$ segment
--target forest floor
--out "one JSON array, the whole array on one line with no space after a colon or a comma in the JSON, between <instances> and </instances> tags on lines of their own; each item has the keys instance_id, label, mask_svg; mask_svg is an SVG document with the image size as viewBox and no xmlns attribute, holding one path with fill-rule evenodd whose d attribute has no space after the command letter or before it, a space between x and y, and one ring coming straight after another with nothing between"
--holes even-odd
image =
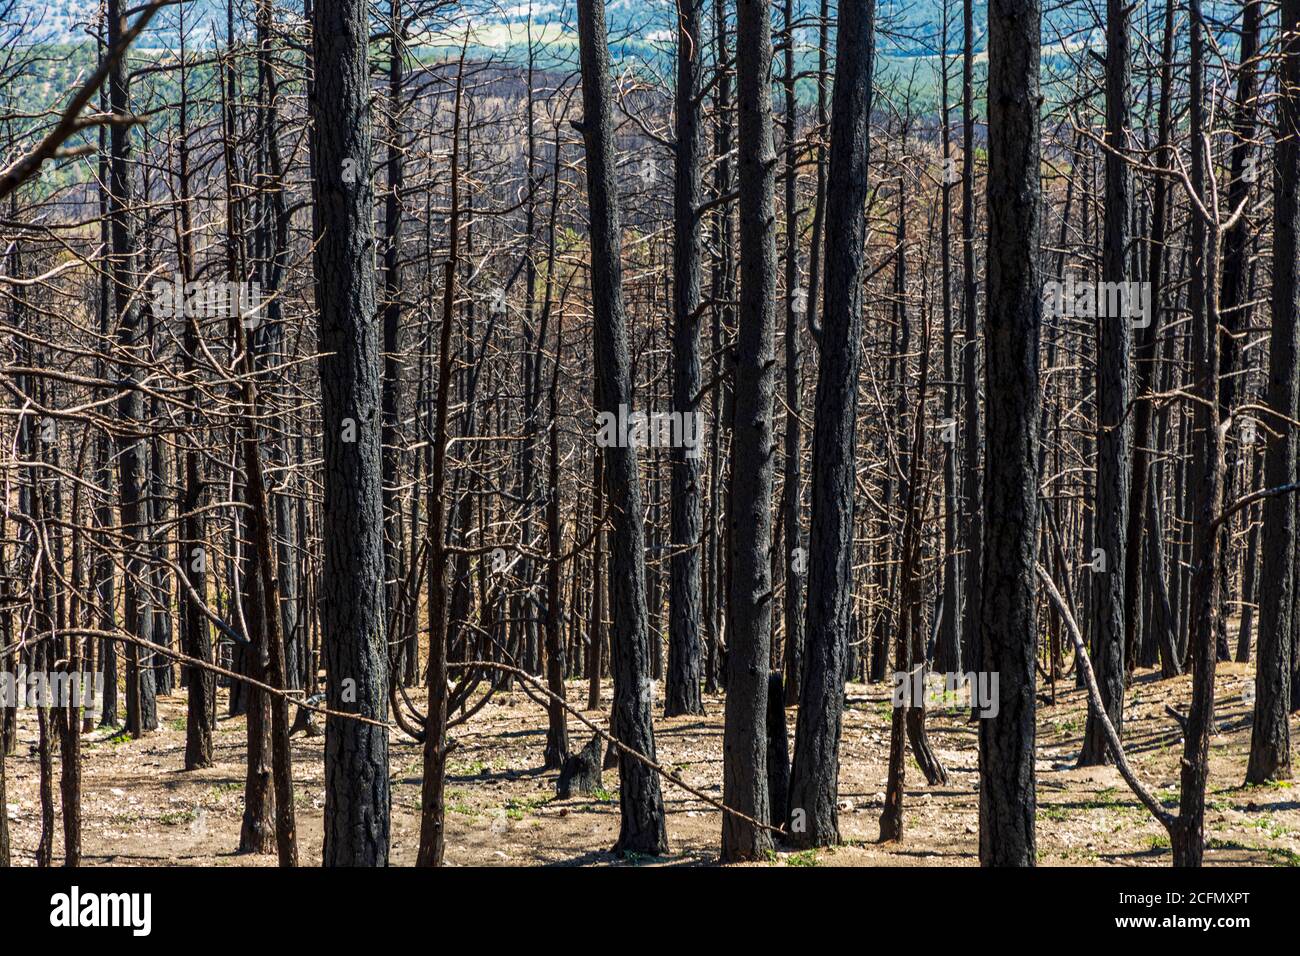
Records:
<instances>
[{"instance_id":1,"label":"forest floor","mask_svg":"<svg viewBox=\"0 0 1300 956\"><path fill-rule=\"evenodd\" d=\"M179 693L159 700L161 729L136 742L101 730L84 737L83 845L86 865L275 865L275 855L237 855L244 786L244 719L219 720L214 768L184 773L184 696ZM522 692L499 693L467 723L455 729L447 786L447 862L452 865L568 865L630 863L608 853L618 834L618 770L606 770L600 793L561 801L555 798L556 772L540 770L546 714ZM977 861L977 728L966 709L930 708L930 742L950 773L950 784L927 787L914 762L908 759L904 841L884 846L878 842L878 821L885 790L891 712L889 684L850 684L844 718L839 820L845 844L834 849L773 854L773 865L974 865ZM1168 838L1112 767L1075 769L1085 722L1086 698L1070 678L1059 685L1055 704L1040 685L1037 768L1039 864L1074 866L1167 866L1172 862ZM1207 865L1300 865L1300 784L1242 787L1250 739L1251 707L1243 693L1253 678L1253 665L1219 664L1217 733L1212 740L1206 820ZM1125 716L1126 749L1140 778L1169 806L1176 806L1181 739L1178 725L1165 711L1166 704L1187 713L1190 678L1160 679L1158 673L1141 671L1128 689ZM721 795L723 701L706 696L706 716L664 719L659 686L655 727L659 760L693 787L718 799ZM19 753L8 760L8 813L17 864L32 865L40 827L35 711L20 711ZM666 780L663 787L671 852L661 864L709 864L717 861L721 814ZM391 752L393 791L392 863L413 865L417 849L422 761L420 746L394 731ZM321 859L324 738L294 737L298 832L303 863ZM592 735L571 719L571 745L579 749ZM569 699L586 702L585 682L573 681ZM786 712L793 739L795 710ZM61 834L56 840L55 860L61 857ZM605 714L587 714L600 725Z\"/></svg>"}]
</instances>

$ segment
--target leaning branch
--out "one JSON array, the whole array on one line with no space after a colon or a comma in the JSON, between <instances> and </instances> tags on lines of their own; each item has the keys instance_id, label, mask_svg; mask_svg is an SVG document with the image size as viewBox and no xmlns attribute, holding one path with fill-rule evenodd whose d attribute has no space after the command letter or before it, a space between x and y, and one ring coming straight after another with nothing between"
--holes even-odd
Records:
<instances>
[{"instance_id":1,"label":"leaning branch","mask_svg":"<svg viewBox=\"0 0 1300 956\"><path fill-rule=\"evenodd\" d=\"M1078 626L1070 610L1051 577L1041 564L1036 564L1037 573L1046 591L1066 624L1076 650L1078 663L1085 679L1092 708L1103 729L1120 774L1141 802L1166 829L1172 835L1176 820L1141 782L1129 764L1119 737L1107 716L1093 669Z\"/></svg>"},{"instance_id":2,"label":"leaning branch","mask_svg":"<svg viewBox=\"0 0 1300 956\"><path fill-rule=\"evenodd\" d=\"M665 779L718 810L743 820L756 827L780 835L785 834L783 829L760 821L728 806L722 802L705 794L686 783L655 761L624 743L599 727L561 697L554 694L524 670L510 665L493 661L469 661L448 664L449 669L461 669L476 668L493 669L507 673L526 683L558 704L570 714L598 736L614 746L621 752L640 762Z\"/></svg>"},{"instance_id":3,"label":"leaning branch","mask_svg":"<svg viewBox=\"0 0 1300 956\"><path fill-rule=\"evenodd\" d=\"M95 71L73 96L54 127L35 148L21 157L0 173L0 201L24 183L36 175L46 160L81 155L93 150L89 147L67 150L63 148L67 140L81 130L101 125L136 122L135 118L109 114L98 114L88 117L82 117L83 111L101 86L114 66L125 54L130 45L145 28L158 10L179 0L154 0L142 9L139 17L103 59Z\"/></svg>"}]
</instances>

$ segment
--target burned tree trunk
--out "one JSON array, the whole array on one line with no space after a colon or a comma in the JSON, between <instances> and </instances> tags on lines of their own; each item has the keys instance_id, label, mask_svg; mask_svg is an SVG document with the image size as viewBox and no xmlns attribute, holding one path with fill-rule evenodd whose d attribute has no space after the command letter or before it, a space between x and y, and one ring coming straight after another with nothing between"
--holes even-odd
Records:
<instances>
[{"instance_id":1,"label":"burned tree trunk","mask_svg":"<svg viewBox=\"0 0 1300 956\"><path fill-rule=\"evenodd\" d=\"M181 340L181 355L184 374L188 378L187 415L191 432L186 438L184 451L180 559L187 586L181 589L181 646L186 654L202 662L212 662L213 650L210 628L198 602L206 601L208 557L204 537L204 518L199 510L204 496L200 441L198 431L199 385L197 374L200 331L197 316L186 315ZM191 770L209 767L213 764L213 736L215 728L216 681L214 673L196 665L186 668L187 695L185 769ZM190 156L187 101L187 71L181 71L178 160L179 216L178 255L182 278L188 283L194 277L193 218L190 195Z\"/></svg>"},{"instance_id":2,"label":"burned tree trunk","mask_svg":"<svg viewBox=\"0 0 1300 956\"><path fill-rule=\"evenodd\" d=\"M1297 312L1300 307L1300 243L1296 240L1300 222L1300 0L1284 0L1281 8L1282 54L1278 136L1275 154L1274 191L1272 327L1269 349L1268 406L1277 414L1269 423L1265 463L1265 487L1272 488L1296 483L1300 453L1300 429L1285 420L1296 420L1300 411L1300 373L1297 369ZM1297 526L1295 501L1287 494L1267 498L1263 504L1263 540L1254 713L1246 782L1252 783L1291 778L1289 714L1292 691L1292 618L1297 583L1294 577Z\"/></svg>"},{"instance_id":3,"label":"burned tree trunk","mask_svg":"<svg viewBox=\"0 0 1300 956\"><path fill-rule=\"evenodd\" d=\"M1244 358L1240 343L1249 328L1253 305L1248 290L1251 235L1251 215L1247 205L1257 174L1251 154L1256 128L1257 59L1262 5L1260 0L1244 0L1240 30L1240 48L1226 199L1229 213L1241 208L1243 212L1224 230L1219 302L1219 419L1229 421L1248 380L1238 368ZM1225 521L1219 526L1218 565L1221 610L1217 618L1216 648L1220 661L1230 657L1227 623L1231 610L1232 521ZM1250 450L1238 428L1234 438L1225 435L1225 455L1223 501L1230 502L1237 498L1240 472L1249 480L1249 469L1238 467ZM1242 602L1248 600L1246 582L1242 580Z\"/></svg>"},{"instance_id":4,"label":"burned tree trunk","mask_svg":"<svg viewBox=\"0 0 1300 956\"><path fill-rule=\"evenodd\" d=\"M982 432L979 384L977 380L978 356L980 344L975 249L975 196L974 35L973 0L963 0L963 66L962 97L963 131L961 231L962 239L963 281L962 300L964 339L962 349L962 371L964 402L963 451L964 540L967 551L963 576L965 611L962 622L962 658L968 668L979 667L983 555L982 478L980 459Z\"/></svg>"},{"instance_id":5,"label":"burned tree trunk","mask_svg":"<svg viewBox=\"0 0 1300 956\"><path fill-rule=\"evenodd\" d=\"M1035 660L1036 642L1035 565L1038 537L1037 421L1040 401L1038 347L1042 307L1038 261L1040 220L1039 143L1039 64L1041 7L1038 0L994 0L989 7L989 169L988 174L987 305L985 318L987 442L995 452L986 456L984 472L984 545L980 628L980 669L999 674L997 712L980 721L980 861L983 866L1032 866L1035 862Z\"/></svg>"},{"instance_id":6,"label":"burned tree trunk","mask_svg":"<svg viewBox=\"0 0 1300 956\"><path fill-rule=\"evenodd\" d=\"M417 865L425 867L442 866L445 852L445 775L448 747L446 737L448 714L448 659L446 605L446 575L449 562L444 533L448 422L452 368L453 324L460 257L460 147L464 68L463 49L457 73L453 111L450 190L449 251L443 270L442 311L431 435L430 476L428 491L428 623L429 649L427 713L424 739L421 823Z\"/></svg>"},{"instance_id":7,"label":"burned tree trunk","mask_svg":"<svg viewBox=\"0 0 1300 956\"><path fill-rule=\"evenodd\" d=\"M1192 455L1189 464L1190 501L1192 520L1191 574L1188 613L1189 652L1193 659L1192 698L1184 732L1179 815L1170 837L1175 866L1201 866L1204 850L1204 802L1213 719L1217 623L1221 611L1218 554L1219 537L1215 523L1222 501L1224 425L1219 422L1218 383L1219 347L1216 275L1220 240L1219 227L1194 208L1191 214L1191 287L1189 295L1191 334ZM1203 199L1206 194L1208 163L1204 141L1204 23L1200 0L1190 0L1191 34L1190 79L1190 189Z\"/></svg>"},{"instance_id":8,"label":"burned tree trunk","mask_svg":"<svg viewBox=\"0 0 1300 956\"><path fill-rule=\"evenodd\" d=\"M382 333L383 365L381 391L382 419L381 442L384 522L385 596L388 613L398 606L398 582L401 576L402 513L397 491L400 461L401 369L400 347L403 285L400 256L404 162L401 121L405 46L401 0L389 0L388 117L384 205ZM402 643L401 650L391 655L394 662L407 663L402 659L409 650L408 645Z\"/></svg>"},{"instance_id":9,"label":"burned tree trunk","mask_svg":"<svg viewBox=\"0 0 1300 956\"><path fill-rule=\"evenodd\" d=\"M618 416L621 406L631 412L630 359L622 290L621 229L617 189L610 64L603 3L598 0L578 0L578 17L584 112L580 126L586 147L597 412ZM650 686L643 513L637 449L629 445L603 448L605 493L612 520L610 577L612 581L614 702L612 732L624 745L653 760L655 756ZM621 830L614 851L661 855L668 849L662 796L658 776L642 763L619 752Z\"/></svg>"},{"instance_id":10,"label":"burned tree trunk","mask_svg":"<svg viewBox=\"0 0 1300 956\"><path fill-rule=\"evenodd\" d=\"M943 332L943 434L944 446L942 471L944 508L942 602L939 634L934 655L936 669L943 673L960 673L962 666L962 650L959 632L960 563L957 527L958 515L956 409L956 382L953 323L951 241L953 162L950 152L951 139L948 72L948 9L945 4L942 18L944 55L940 59L942 146L943 172L940 201L941 297Z\"/></svg>"},{"instance_id":11,"label":"burned tree trunk","mask_svg":"<svg viewBox=\"0 0 1300 956\"><path fill-rule=\"evenodd\" d=\"M812 308L810 295L799 289L799 237L797 113L794 8L793 0L785 0L783 10L785 28L783 57L784 61L784 200L785 228L784 271L785 285L784 310L785 406L784 451L781 513L784 554L777 567L785 567L783 628L785 681L794 685L785 690L786 700L796 704L802 680L804 653L804 578L806 563L802 543L802 412L802 319ZM773 819L782 819L773 810Z\"/></svg>"},{"instance_id":12,"label":"burned tree trunk","mask_svg":"<svg viewBox=\"0 0 1300 956\"><path fill-rule=\"evenodd\" d=\"M1147 588L1139 587L1139 566L1143 553L1143 531L1152 489L1149 443L1152 430L1152 402L1144 399L1155 381L1155 342L1160 325L1169 187L1167 177L1155 176L1153 185L1152 216L1147 273L1152 311L1136 335L1135 351L1136 381L1133 395L1138 399L1133 410L1132 461L1124 558L1124 585L1125 605L1124 646L1129 649L1138 642L1139 595L1146 589L1155 593L1160 613L1155 616L1160 629L1158 637L1162 676L1171 678L1182 671L1176 656L1172 651L1172 616L1168 612L1168 599L1162 560L1148 560ZM1166 0L1157 128L1156 165L1167 166L1171 126L1175 15L1175 0ZM1163 548L1159 530L1153 521L1147 539L1147 553ZM1153 520L1159 518L1158 512L1151 510Z\"/></svg>"},{"instance_id":13,"label":"burned tree trunk","mask_svg":"<svg viewBox=\"0 0 1300 956\"><path fill-rule=\"evenodd\" d=\"M729 498L730 580L727 619L727 673L723 754L723 803L761 824L768 821L766 717L771 630L772 574L771 570L772 520L770 501L774 475L772 412L775 383L774 329L776 286L776 256L774 199L775 157L772 139L771 35L767 4L758 0L738 0L737 36L740 221L740 288L734 393L735 413ZM771 847L770 832L737 815L723 814L721 858L723 863L760 859Z\"/></svg>"},{"instance_id":14,"label":"burned tree trunk","mask_svg":"<svg viewBox=\"0 0 1300 956\"><path fill-rule=\"evenodd\" d=\"M703 144L700 127L701 23L702 0L684 0L680 3L676 95L677 147L675 155L674 232L673 410L683 416L695 414L701 383L699 344L700 254L700 205ZM696 434L696 448L686 448L680 441L671 451L671 527L669 655L664 716L703 713L701 690L700 602L701 596L701 465L702 435Z\"/></svg>"},{"instance_id":15,"label":"burned tree trunk","mask_svg":"<svg viewBox=\"0 0 1300 956\"><path fill-rule=\"evenodd\" d=\"M839 842L837 807L840 736L851 602L857 403L863 321L862 285L869 145L868 134L873 86L875 0L846 0L840 5L831 121L827 223L825 286L813 437L811 529L809 547L805 673L796 730L788 809L790 841L801 848Z\"/></svg>"},{"instance_id":16,"label":"burned tree trunk","mask_svg":"<svg viewBox=\"0 0 1300 956\"><path fill-rule=\"evenodd\" d=\"M320 614L329 710L364 717L366 721L332 714L326 718L324 863L328 866L383 866L388 862L390 823L387 716L388 712L381 459L380 343L375 315L375 286L367 14L361 0L317 0L313 12L313 49L315 88L313 179L319 231L313 257L318 308L324 469Z\"/></svg>"},{"instance_id":17,"label":"burned tree trunk","mask_svg":"<svg viewBox=\"0 0 1300 956\"><path fill-rule=\"evenodd\" d=\"M1123 153L1129 117L1129 54L1130 6L1123 0L1107 0L1107 43L1105 97L1106 122L1105 187L1102 281L1105 289L1124 289L1119 295L1098 294L1096 316L1098 355L1096 365L1097 413L1094 548L1101 548L1105 569L1093 572L1093 662L1109 721L1122 740L1125 673L1125 549L1127 543L1132 419L1129 413L1130 375L1128 356L1131 336L1130 297L1126 289L1132 179ZM1090 707L1079 766L1101 765L1109 760L1106 735Z\"/></svg>"},{"instance_id":18,"label":"burned tree trunk","mask_svg":"<svg viewBox=\"0 0 1300 956\"><path fill-rule=\"evenodd\" d=\"M548 704L548 728L544 756L544 766L549 770L563 767L570 750L565 699L566 652L561 629L562 606L561 601L562 531L560 513L560 460L558 403L559 377L563 347L563 314L556 330L552 376L549 389L548 440L548 481L546 519L548 544L545 640L547 688L551 693ZM548 266L547 295L544 311L549 312L551 305L551 278L554 260L554 231L552 227L551 254Z\"/></svg>"},{"instance_id":19,"label":"burned tree trunk","mask_svg":"<svg viewBox=\"0 0 1300 956\"><path fill-rule=\"evenodd\" d=\"M152 615L146 555L149 551L147 508L144 502L146 448L143 430L143 393L137 388L141 369L146 363L140 309L135 296L135 247L128 208L130 198L129 167L132 144L132 125L114 122L110 134L110 220L111 245L110 274L118 323L117 345L123 355L120 376L122 386L117 403L119 426L118 476L122 527L129 541L123 576L125 630L146 642L152 641ZM131 643L127 649L126 684L127 730L134 738L157 728L153 656L139 644ZM124 116L130 112L125 57L116 57L109 75L109 101L114 115ZM110 50L118 47L124 33L126 13L118 0L109 0L106 14Z\"/></svg>"}]
</instances>

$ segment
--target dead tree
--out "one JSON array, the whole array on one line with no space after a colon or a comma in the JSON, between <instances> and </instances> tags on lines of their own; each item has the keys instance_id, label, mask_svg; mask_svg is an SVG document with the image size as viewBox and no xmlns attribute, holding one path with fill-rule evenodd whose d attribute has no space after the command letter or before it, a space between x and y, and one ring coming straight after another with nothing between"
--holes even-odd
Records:
<instances>
[{"instance_id":1,"label":"dead tree","mask_svg":"<svg viewBox=\"0 0 1300 956\"><path fill-rule=\"evenodd\" d=\"M805 847L839 843L838 802L839 750L852 589L857 407L863 321L862 286L869 149L868 136L873 86L875 0L849 0L840 4L836 46L836 67L832 101L828 184L827 237L824 279L825 286L813 439L811 528L809 544L805 674L796 728L787 828L792 844Z\"/></svg>"},{"instance_id":2,"label":"dead tree","mask_svg":"<svg viewBox=\"0 0 1300 956\"><path fill-rule=\"evenodd\" d=\"M679 11L676 102L677 142L675 157L673 268L673 410L684 416L696 413L701 385L699 345L700 300L700 216L703 145L701 129L702 0L682 0ZM679 444L671 450L671 528L669 653L664 716L704 713L701 692L701 639L700 626L702 519L701 514L702 471L698 451Z\"/></svg>"},{"instance_id":3,"label":"dead tree","mask_svg":"<svg viewBox=\"0 0 1300 956\"><path fill-rule=\"evenodd\" d=\"M746 816L725 814L722 822L721 859L723 863L761 859L771 846L770 832L745 817L765 824L768 820L766 719L771 632L772 575L771 570L772 525L771 498L774 474L772 410L775 383L774 308L777 281L774 194L776 160L772 138L772 97L769 79L772 58L771 29L767 4L761 0L738 0L737 39L740 290L734 390L735 412L729 497L730 582L727 610L727 688L723 745L723 802Z\"/></svg>"},{"instance_id":4,"label":"dead tree","mask_svg":"<svg viewBox=\"0 0 1300 956\"><path fill-rule=\"evenodd\" d=\"M1277 415L1268 421L1265 461L1265 487L1275 488L1296 483L1300 450L1300 430L1294 423L1300 415L1300 374L1297 370L1297 296L1300 292L1300 245L1297 241L1300 224L1300 1L1285 0L1281 8L1279 128L1274 160L1272 328L1269 345L1268 407ZM1296 507L1288 495L1269 497L1263 504L1263 546L1254 711L1246 782L1254 783L1291 778L1289 712L1291 708L1293 651L1290 639L1296 589L1293 560L1297 545Z\"/></svg>"},{"instance_id":5,"label":"dead tree","mask_svg":"<svg viewBox=\"0 0 1300 956\"><path fill-rule=\"evenodd\" d=\"M596 378L595 411L618 416L621 408L631 412L630 364L622 287L621 228L617 189L610 63L603 3L598 0L577 0L584 114L579 127L585 141ZM611 637L614 680L613 735L627 746L654 761L655 753L649 682L648 610L645 588L645 553L642 503L637 449L628 443L603 448L605 493L610 514L613 630ZM619 754L621 829L614 851L659 855L667 852L667 836L659 777L642 763Z\"/></svg>"},{"instance_id":6,"label":"dead tree","mask_svg":"<svg viewBox=\"0 0 1300 956\"><path fill-rule=\"evenodd\" d=\"M979 668L999 674L997 713L980 720L980 863L985 866L1033 866L1035 861L1035 775L1034 770L1037 621L1035 594L1035 563L1038 540L1037 421L1040 401L1038 344L1042 310L1038 257L1040 220L1039 135L1040 3L1036 0L997 0L989 6L987 303L984 334L988 455L985 459L983 482L984 547L983 552Z\"/></svg>"},{"instance_id":7,"label":"dead tree","mask_svg":"<svg viewBox=\"0 0 1300 956\"><path fill-rule=\"evenodd\" d=\"M1098 680L1111 724L1122 740L1125 673L1125 549L1127 543L1132 419L1129 413L1130 385L1129 354L1133 319L1127 308L1103 308L1103 304L1122 303L1123 296L1098 295L1096 312L1097 344L1096 380L1097 406L1097 462L1094 508L1094 550L1100 548L1105 567L1092 574L1094 623L1093 638ZM1130 42L1130 6L1122 0L1107 0L1105 105L1106 117L1105 189L1102 281L1110 288L1127 289L1131 211L1131 173L1124 153L1129 122ZM1089 766L1107 762L1107 744L1095 715L1090 710L1078 765Z\"/></svg>"},{"instance_id":8,"label":"dead tree","mask_svg":"<svg viewBox=\"0 0 1300 956\"><path fill-rule=\"evenodd\" d=\"M317 0L313 9L313 59L315 70L313 181L318 230L313 258L319 330L324 496L322 508L322 556L319 602L330 714L326 719L324 864L328 866L383 866L388 862L391 804L388 765L388 674L385 623L381 449L381 343L376 325L367 6L357 0Z\"/></svg>"}]
</instances>

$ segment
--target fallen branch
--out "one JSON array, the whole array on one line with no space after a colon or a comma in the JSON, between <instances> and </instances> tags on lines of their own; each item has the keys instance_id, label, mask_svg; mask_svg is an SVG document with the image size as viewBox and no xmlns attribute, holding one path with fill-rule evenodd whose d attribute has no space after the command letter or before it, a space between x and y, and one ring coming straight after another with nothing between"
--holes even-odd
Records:
<instances>
[{"instance_id":1,"label":"fallen branch","mask_svg":"<svg viewBox=\"0 0 1300 956\"><path fill-rule=\"evenodd\" d=\"M566 701L551 692L533 677L521 669L513 666L491 661L470 661L448 664L449 669L489 668L512 674L518 679L529 684L555 702L597 735L624 753L643 764L670 782L723 813L730 814L756 827L781 835L786 834L782 828L763 823L703 793L687 784L658 763L626 745L596 725Z\"/></svg>"},{"instance_id":2,"label":"fallen branch","mask_svg":"<svg viewBox=\"0 0 1300 956\"><path fill-rule=\"evenodd\" d=\"M1036 569L1046 591L1064 620L1076 649L1078 662L1084 676L1093 710L1102 727L1118 770L1135 795L1172 836L1177 818L1166 810L1163 806L1140 781L1129 764L1121 742L1106 713L1094 672L1077 623L1051 577L1041 564L1036 564Z\"/></svg>"}]
</instances>

